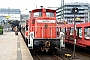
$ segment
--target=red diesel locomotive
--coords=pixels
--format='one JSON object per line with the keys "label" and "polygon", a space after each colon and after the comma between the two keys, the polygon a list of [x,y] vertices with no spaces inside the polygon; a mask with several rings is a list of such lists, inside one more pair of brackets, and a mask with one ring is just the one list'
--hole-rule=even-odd
{"label": "red diesel locomotive", "polygon": [[41,51],[39,50],[43,51],[47,51],[46,52],[52,51],[56,48],[58,48],[65,47],[65,43],[64,45],[63,40],[60,41],[60,39],[57,34],[57,30],[56,32],[57,28],[56,24],[57,26],[56,21],[56,10],[42,8],[40,9],[35,9],[31,11],[30,12],[30,20],[29,18],[26,22],[25,30],[24,31],[22,27],[22,31],[21,31],[23,34],[25,38],[25,40],[29,48],[34,50],[37,51]]}

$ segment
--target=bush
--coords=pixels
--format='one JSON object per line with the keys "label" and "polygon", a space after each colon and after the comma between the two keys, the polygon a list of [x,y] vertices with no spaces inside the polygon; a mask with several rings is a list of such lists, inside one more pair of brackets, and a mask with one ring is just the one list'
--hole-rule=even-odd
{"label": "bush", "polygon": [[3,34],[3,29],[0,29],[0,34]]}

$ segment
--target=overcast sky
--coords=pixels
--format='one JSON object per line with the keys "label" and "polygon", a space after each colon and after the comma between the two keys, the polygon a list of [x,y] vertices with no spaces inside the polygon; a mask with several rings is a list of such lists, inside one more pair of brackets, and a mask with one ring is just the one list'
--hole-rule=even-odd
{"label": "overcast sky", "polygon": [[[19,9],[17,8],[21,9],[22,13],[28,13],[28,11],[36,8],[36,4],[38,9],[42,4],[44,7],[59,7],[61,4],[61,0],[0,0],[0,8],[9,8],[7,7],[11,8],[15,8]],[[70,2],[68,3],[73,2],[81,2],[90,3],[90,0],[64,0],[66,4],[67,3]],[[27,9],[27,11],[24,10]]]}

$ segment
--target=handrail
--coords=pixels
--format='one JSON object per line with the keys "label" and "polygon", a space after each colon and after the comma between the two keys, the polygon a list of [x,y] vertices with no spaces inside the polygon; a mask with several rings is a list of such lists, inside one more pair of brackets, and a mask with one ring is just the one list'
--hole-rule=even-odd
{"label": "handrail", "polygon": [[51,28],[51,39],[52,37],[52,26]]}
{"label": "handrail", "polygon": [[43,26],[42,28],[42,39],[43,37]]}

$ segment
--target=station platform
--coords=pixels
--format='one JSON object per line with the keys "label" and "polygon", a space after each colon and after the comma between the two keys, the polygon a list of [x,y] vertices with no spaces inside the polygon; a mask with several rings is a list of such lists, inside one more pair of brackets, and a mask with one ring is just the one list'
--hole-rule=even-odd
{"label": "station platform", "polygon": [[33,57],[32,57],[30,52],[25,43],[19,31],[17,36],[16,34],[15,36],[15,32],[4,32],[4,34],[2,35],[0,35],[0,60],[33,60]]}

